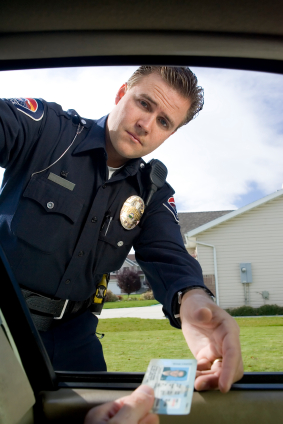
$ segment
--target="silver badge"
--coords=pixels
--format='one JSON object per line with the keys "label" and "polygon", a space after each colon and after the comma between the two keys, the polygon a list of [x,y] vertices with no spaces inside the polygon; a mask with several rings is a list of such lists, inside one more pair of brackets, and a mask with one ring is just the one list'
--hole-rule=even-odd
{"label": "silver badge", "polygon": [[144,203],[143,199],[138,196],[131,196],[124,203],[120,213],[120,220],[122,225],[126,230],[130,230],[136,227],[140,221],[141,218],[144,212]]}

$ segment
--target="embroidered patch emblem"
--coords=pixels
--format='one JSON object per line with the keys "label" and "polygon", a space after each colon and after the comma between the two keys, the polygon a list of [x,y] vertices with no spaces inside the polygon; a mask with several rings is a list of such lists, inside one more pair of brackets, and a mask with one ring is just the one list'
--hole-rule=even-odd
{"label": "embroidered patch emblem", "polygon": [[174,197],[172,197],[174,196],[170,197],[166,203],[167,204],[163,203],[163,204],[173,215],[177,223],[179,223],[179,220]]}
{"label": "embroidered patch emblem", "polygon": [[43,104],[39,99],[27,98],[11,98],[13,99],[8,99],[10,102],[14,104],[17,109],[31,118],[36,121],[37,121],[41,120],[44,114],[44,108]]}

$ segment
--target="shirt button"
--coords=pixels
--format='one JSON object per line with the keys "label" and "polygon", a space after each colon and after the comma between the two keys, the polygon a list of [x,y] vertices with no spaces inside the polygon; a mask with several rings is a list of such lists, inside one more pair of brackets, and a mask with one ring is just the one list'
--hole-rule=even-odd
{"label": "shirt button", "polygon": [[120,247],[123,246],[124,242],[123,244],[123,241],[120,241],[116,244]]}
{"label": "shirt button", "polygon": [[97,221],[97,217],[93,217],[91,220],[92,223],[96,223]]}
{"label": "shirt button", "polygon": [[84,251],[80,251],[78,254],[79,257],[82,257],[84,255]]}
{"label": "shirt button", "polygon": [[54,203],[52,202],[48,202],[47,205],[48,210],[49,209],[53,209],[54,207]]}
{"label": "shirt button", "polygon": [[84,125],[86,124],[86,121],[83,119],[81,119],[81,124]]}
{"label": "shirt button", "polygon": [[65,284],[70,284],[71,280],[70,281],[69,279],[65,281]]}
{"label": "shirt button", "polygon": [[102,187],[104,190],[106,188],[106,184],[103,184]]}
{"label": "shirt button", "polygon": [[144,162],[143,164],[142,162],[140,165],[140,168],[144,168],[145,166]]}

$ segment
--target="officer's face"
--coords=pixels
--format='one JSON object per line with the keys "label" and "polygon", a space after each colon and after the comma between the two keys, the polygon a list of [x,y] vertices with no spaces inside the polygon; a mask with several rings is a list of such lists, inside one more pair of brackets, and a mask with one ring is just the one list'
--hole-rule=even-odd
{"label": "officer's face", "polygon": [[106,146],[109,159],[108,166],[118,167],[125,163],[128,159],[133,158],[141,157],[153,151],[161,145],[168,137],[174,133],[176,129],[185,119],[191,102],[171,87],[162,79],[160,75],[154,73],[142,78],[137,84],[128,90],[125,83],[120,89],[116,97],[116,106],[110,114],[107,123],[107,133]]}

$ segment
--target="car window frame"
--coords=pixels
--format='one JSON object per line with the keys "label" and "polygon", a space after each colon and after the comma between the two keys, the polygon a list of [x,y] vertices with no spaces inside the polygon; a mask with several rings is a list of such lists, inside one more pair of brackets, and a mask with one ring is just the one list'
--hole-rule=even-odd
{"label": "car window frame", "polygon": [[[19,352],[20,356],[34,392],[38,393],[42,390],[58,390],[58,388],[75,388],[133,390],[141,384],[144,373],[113,372],[72,372],[54,371],[41,339],[35,327],[30,314],[19,287],[14,277],[4,253],[0,249],[0,272],[3,290],[0,300],[0,305]],[[277,60],[245,58],[235,58],[204,56],[153,56],[149,55],[121,56],[92,56],[42,59],[0,60],[0,71],[65,67],[102,66],[112,66],[152,64],[204,67],[209,68],[235,69],[283,74],[283,61]],[[231,390],[283,390],[283,369],[282,372],[245,372],[243,378],[232,386]]]}

